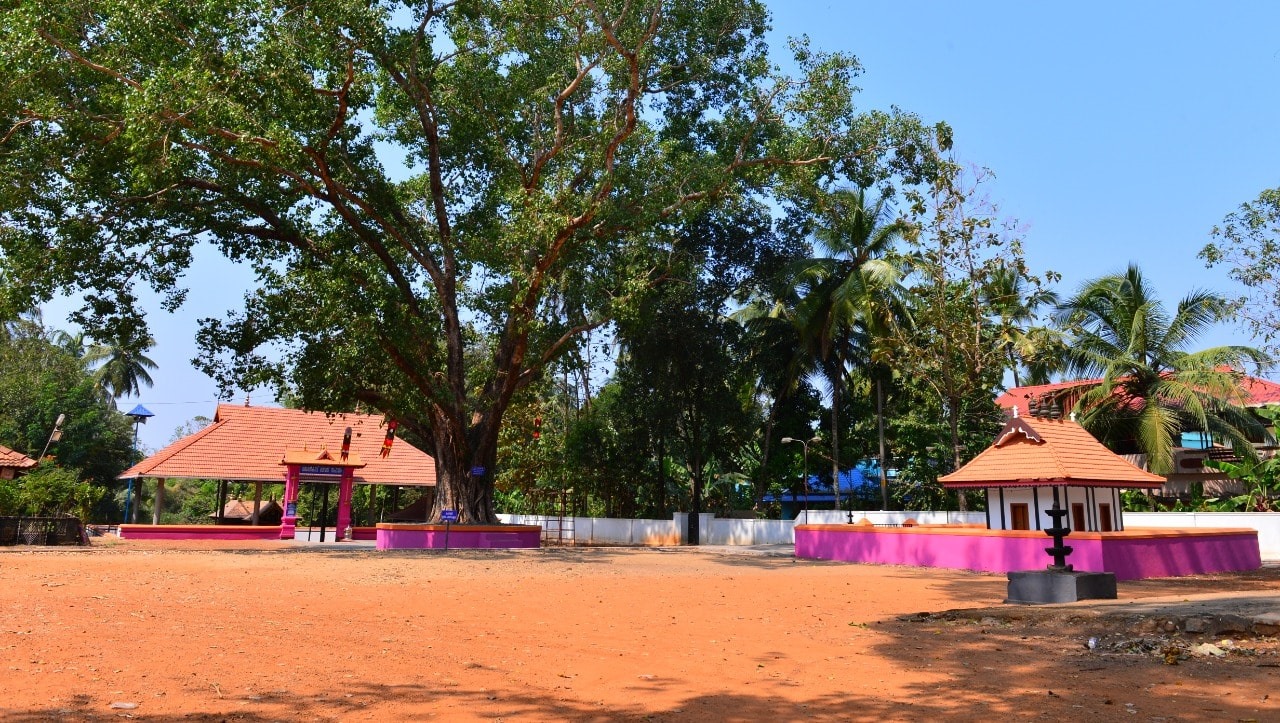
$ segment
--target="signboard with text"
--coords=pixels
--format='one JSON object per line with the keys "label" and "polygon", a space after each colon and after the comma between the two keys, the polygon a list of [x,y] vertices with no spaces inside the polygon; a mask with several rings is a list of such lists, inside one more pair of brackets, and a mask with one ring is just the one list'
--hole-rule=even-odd
{"label": "signboard with text", "polygon": [[344,467],[338,466],[314,465],[301,465],[299,468],[299,474],[306,476],[327,476],[342,477]]}

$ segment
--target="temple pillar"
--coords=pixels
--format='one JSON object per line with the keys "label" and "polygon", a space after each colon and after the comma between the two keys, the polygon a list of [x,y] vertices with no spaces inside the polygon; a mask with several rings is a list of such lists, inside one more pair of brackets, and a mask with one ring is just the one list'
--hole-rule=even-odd
{"label": "temple pillar", "polygon": [[286,466],[285,480],[285,489],[283,502],[284,510],[281,526],[280,539],[290,540],[294,539],[297,516],[297,500],[299,489],[299,468],[295,465]]}
{"label": "temple pillar", "polygon": [[347,532],[352,522],[352,508],[354,469],[350,467],[345,467],[340,482],[337,515],[335,535],[335,540],[341,541],[351,539]]}
{"label": "temple pillar", "polygon": [[165,489],[165,478],[157,478],[157,487],[154,501],[153,518],[153,525],[160,525],[161,510],[163,506]]}

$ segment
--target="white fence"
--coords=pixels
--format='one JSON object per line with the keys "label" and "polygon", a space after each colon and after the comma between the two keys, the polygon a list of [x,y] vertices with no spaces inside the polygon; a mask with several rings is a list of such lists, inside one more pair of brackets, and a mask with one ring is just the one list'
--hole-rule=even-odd
{"label": "white fence", "polygon": [[[554,517],[527,515],[498,515],[505,523],[541,525],[554,538],[578,544],[599,545],[663,546],[685,544],[687,529],[687,513],[675,513],[672,520],[625,519],[578,517],[561,519]],[[1124,517],[1125,528],[1146,527],[1173,528],[1251,528],[1259,531],[1259,542],[1263,559],[1280,561],[1280,513],[1159,513],[1125,512]],[[806,522],[806,513],[802,512],[798,520],[720,519],[709,513],[700,514],[699,543],[706,545],[737,545],[794,544],[793,524]],[[865,518],[878,525],[899,525],[909,518],[921,524],[986,523],[984,512],[926,511],[853,512],[853,523]],[[827,510],[807,512],[808,521],[814,524],[846,524],[850,520],[848,512]]]}
{"label": "white fence", "polygon": [[[581,517],[563,518],[534,515],[499,515],[501,521],[512,524],[541,525],[551,538],[579,544],[659,546],[685,544],[687,531],[687,513],[676,512],[670,520],[597,518]],[[706,545],[739,545],[794,544],[794,523],[806,523],[806,513],[802,512],[798,520],[721,519],[710,513],[700,514],[699,543]],[[854,512],[853,522],[866,518],[875,524],[900,524],[910,518],[922,524],[981,523],[985,521],[984,513],[936,512],[869,512]],[[807,512],[809,522],[816,524],[843,524],[849,521],[848,513],[837,511],[815,511]]]}
{"label": "white fence", "polygon": [[1198,528],[1251,528],[1259,531],[1259,543],[1262,559],[1267,560],[1280,560],[1280,513],[1225,513],[1203,512],[1125,512],[1123,518],[1126,529],[1140,527],[1193,529]]}

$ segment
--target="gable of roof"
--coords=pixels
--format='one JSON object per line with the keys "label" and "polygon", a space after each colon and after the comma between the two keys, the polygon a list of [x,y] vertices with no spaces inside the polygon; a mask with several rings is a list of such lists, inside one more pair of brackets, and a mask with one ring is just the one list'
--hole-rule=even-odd
{"label": "gable of roof", "polygon": [[387,457],[380,456],[385,430],[381,416],[349,413],[332,415],[273,407],[220,404],[217,409],[213,423],[196,433],[180,439],[120,474],[117,478],[211,479],[276,483],[282,482],[285,468],[281,463],[286,453],[310,450],[317,456],[329,449],[338,457],[346,427],[352,427],[351,457],[365,465],[355,472],[355,483],[412,486],[431,486],[436,484],[435,460],[403,439],[397,439]]}
{"label": "gable of roof", "polygon": [[957,471],[938,479],[945,487],[954,489],[1009,486],[1062,485],[1134,488],[1153,488],[1162,486],[1166,479],[1140,469],[1102,445],[1080,425],[1074,421],[1023,417],[1011,419],[994,443]]}
{"label": "gable of roof", "polygon": [[0,445],[0,467],[20,469],[27,469],[35,466],[37,461],[5,446]]}

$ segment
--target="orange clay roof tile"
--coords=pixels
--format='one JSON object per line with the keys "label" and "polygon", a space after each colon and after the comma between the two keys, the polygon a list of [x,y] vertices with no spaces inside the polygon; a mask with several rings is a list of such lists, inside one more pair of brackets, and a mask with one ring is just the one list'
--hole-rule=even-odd
{"label": "orange clay roof tile", "polygon": [[38,461],[0,444],[0,467],[23,469],[34,467]]}
{"label": "orange clay roof tile", "polygon": [[436,483],[434,459],[401,438],[396,438],[388,458],[379,455],[386,430],[379,415],[346,413],[333,416],[291,409],[223,404],[218,406],[214,422],[200,431],[179,440],[120,474],[119,479],[142,477],[174,479],[181,478],[282,482],[285,468],[281,463],[285,454],[308,450],[318,454],[328,448],[334,457],[339,457],[345,428],[350,426],[353,431],[351,450],[353,461],[365,463],[355,474],[355,483],[412,486],[430,486]]}
{"label": "orange clay roof tile", "polygon": [[[1086,389],[1100,383],[1102,379],[1089,379],[1048,384],[1017,387],[1011,388],[997,397],[996,402],[1003,409],[1008,410],[1016,405],[1024,415],[1028,410],[1028,402],[1032,399],[1039,399],[1047,393],[1060,393],[1066,397],[1068,405],[1073,404],[1076,397]],[[1280,384],[1265,379],[1243,374],[1240,383],[1244,399],[1242,405],[1252,407],[1280,403]],[[1072,388],[1079,388],[1080,392],[1072,393]]]}
{"label": "orange clay roof tile", "polygon": [[[1061,484],[1101,487],[1147,488],[1159,487],[1166,481],[1163,477],[1144,471],[1107,449],[1075,421],[1023,417],[1012,419],[993,444],[957,471],[938,479],[947,488],[1016,486]],[[1031,435],[1022,430],[1031,430]]]}

